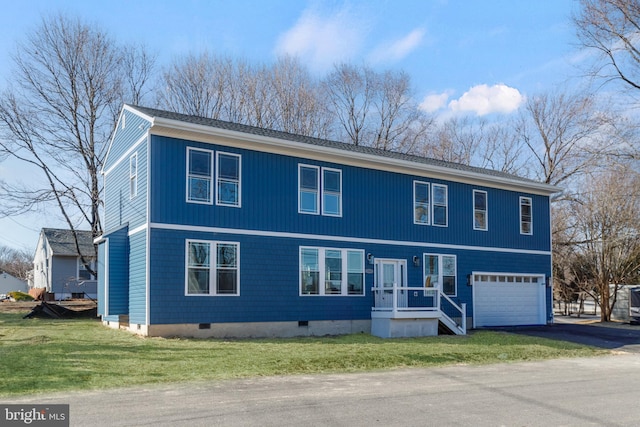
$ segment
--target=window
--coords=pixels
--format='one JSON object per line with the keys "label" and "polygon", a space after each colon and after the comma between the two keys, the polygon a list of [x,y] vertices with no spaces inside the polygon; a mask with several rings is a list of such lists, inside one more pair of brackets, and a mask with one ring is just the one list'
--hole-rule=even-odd
{"label": "window", "polygon": [[532,199],[528,197],[520,197],[520,234],[531,235],[533,234],[532,227]]}
{"label": "window", "polygon": [[192,148],[187,148],[187,202],[211,204],[212,200],[212,151]]}
{"label": "window", "polygon": [[217,204],[219,205],[240,207],[240,171],[241,165],[240,156],[235,154],[222,153],[218,152],[216,155],[217,165],[216,163],[217,177]]}
{"label": "window", "polygon": [[[87,267],[81,260],[79,257],[77,262],[78,266],[77,276],[77,280],[81,281],[84,280],[95,280],[95,275],[91,274],[90,270]],[[92,261],[88,261],[91,270],[95,271],[95,263]]]}
{"label": "window", "polygon": [[424,279],[425,287],[435,287],[439,289],[445,294],[449,296],[455,296],[457,288],[456,285],[456,258],[454,255],[424,254]]}
{"label": "window", "polygon": [[424,182],[414,181],[414,224],[421,224],[430,225],[430,199],[429,195],[430,191],[429,184]]}
{"label": "window", "polygon": [[134,153],[130,158],[130,198],[133,199],[137,194],[137,178],[138,174],[137,167],[137,153]]}
{"label": "window", "polygon": [[447,185],[434,184],[432,185],[433,199],[433,225],[438,226],[447,226],[448,216],[447,212],[448,208],[448,204]]}
{"label": "window", "polygon": [[364,251],[359,250],[300,247],[300,295],[364,295]]}
{"label": "window", "polygon": [[488,227],[487,220],[487,192],[478,190],[473,190],[473,226],[474,230],[487,231]]}
{"label": "window", "polygon": [[186,295],[239,295],[239,265],[238,261],[239,243],[199,241],[187,241],[186,270]]}
{"label": "window", "polygon": [[[316,214],[322,213],[322,215],[331,216],[342,216],[342,194],[341,171],[339,170],[307,165],[299,165],[299,213]],[[319,198],[322,193],[322,199]]]}
{"label": "window", "polygon": [[341,216],[341,170],[322,168],[323,174],[322,188],[323,190],[322,211],[323,215],[336,216]]}

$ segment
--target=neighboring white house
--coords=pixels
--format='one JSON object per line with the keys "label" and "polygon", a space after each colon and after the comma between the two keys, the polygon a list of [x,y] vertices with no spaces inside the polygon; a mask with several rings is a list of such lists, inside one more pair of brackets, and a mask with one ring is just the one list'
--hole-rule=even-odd
{"label": "neighboring white house", "polygon": [[23,280],[19,279],[4,271],[0,271],[0,294],[3,295],[7,294],[13,291],[28,292],[28,284]]}
{"label": "neighboring white house", "polygon": [[[45,228],[41,230],[34,257],[33,288],[43,288],[57,300],[72,298],[97,298],[97,288],[96,277],[87,269],[79,256],[74,237],[73,231],[69,230]],[[85,259],[89,260],[93,270],[95,266],[95,252],[91,231],[76,231],[80,252]]]}

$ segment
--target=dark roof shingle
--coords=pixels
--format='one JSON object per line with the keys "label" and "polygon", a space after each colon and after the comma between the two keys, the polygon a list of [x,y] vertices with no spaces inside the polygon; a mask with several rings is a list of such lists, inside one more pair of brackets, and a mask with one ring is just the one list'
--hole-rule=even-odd
{"label": "dark roof shingle", "polygon": [[[42,232],[46,238],[51,248],[52,255],[61,256],[78,256],[72,230],[63,229],[43,228]],[[94,257],[95,255],[92,232],[83,230],[76,230],[80,250],[83,256]]]}

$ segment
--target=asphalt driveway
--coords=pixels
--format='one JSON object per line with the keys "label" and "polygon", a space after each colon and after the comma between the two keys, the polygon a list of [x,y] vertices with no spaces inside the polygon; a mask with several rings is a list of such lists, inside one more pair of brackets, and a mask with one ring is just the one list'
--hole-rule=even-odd
{"label": "asphalt driveway", "polygon": [[554,325],[538,326],[498,327],[488,329],[541,337],[578,343],[611,350],[617,350],[640,354],[640,326],[627,323],[613,322],[601,323],[593,317],[580,318],[556,316]]}

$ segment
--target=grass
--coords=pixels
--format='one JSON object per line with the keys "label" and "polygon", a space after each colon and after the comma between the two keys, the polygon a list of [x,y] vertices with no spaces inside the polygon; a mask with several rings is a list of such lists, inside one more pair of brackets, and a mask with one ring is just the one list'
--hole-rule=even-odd
{"label": "grass", "polygon": [[464,337],[446,336],[405,339],[381,339],[365,334],[313,338],[233,340],[141,338],[122,331],[110,329],[93,320],[68,320],[22,319],[22,313],[0,313],[0,396],[7,396],[58,391],[110,388],[145,384],[226,379],[261,376],[368,371],[412,367],[426,367],[456,364],[479,364],[599,355],[605,351],[571,343],[490,331],[475,331]]}

